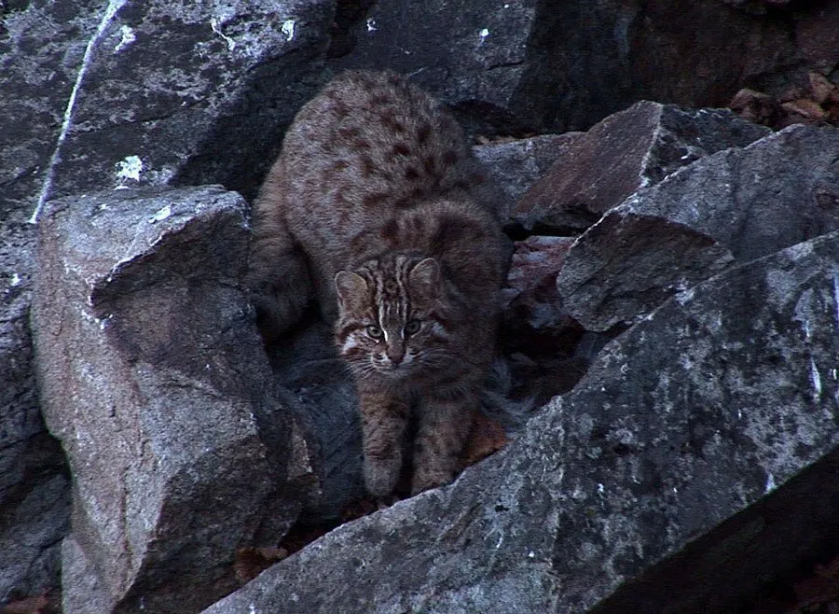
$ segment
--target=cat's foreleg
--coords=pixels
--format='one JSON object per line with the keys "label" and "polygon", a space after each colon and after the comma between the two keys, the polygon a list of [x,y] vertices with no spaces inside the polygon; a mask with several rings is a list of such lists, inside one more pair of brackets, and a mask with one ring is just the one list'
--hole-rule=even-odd
{"label": "cat's foreleg", "polygon": [[359,396],[363,441],[363,472],[366,489],[372,495],[379,498],[389,495],[394,489],[398,481],[402,465],[402,455],[403,437],[408,421],[410,408],[407,401],[384,392],[360,392]]}
{"label": "cat's foreleg", "polygon": [[425,490],[451,482],[460,468],[462,454],[470,434],[474,417],[473,409],[476,401],[460,395],[454,398],[438,397],[427,395],[421,401],[419,416],[419,428],[414,444],[414,471],[412,483],[412,494],[417,494]]}

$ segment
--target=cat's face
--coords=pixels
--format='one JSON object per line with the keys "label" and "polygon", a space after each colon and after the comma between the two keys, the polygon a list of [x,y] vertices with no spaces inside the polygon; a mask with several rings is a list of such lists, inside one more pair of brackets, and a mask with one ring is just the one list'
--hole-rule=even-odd
{"label": "cat's face", "polygon": [[397,380],[424,370],[437,370],[443,367],[450,356],[447,348],[450,336],[441,315],[444,311],[439,266],[435,260],[427,258],[418,262],[405,256],[399,256],[391,263],[369,263],[357,271],[341,271],[336,276],[335,281],[340,310],[336,333],[336,340],[340,354],[351,366],[358,377],[375,376]]}

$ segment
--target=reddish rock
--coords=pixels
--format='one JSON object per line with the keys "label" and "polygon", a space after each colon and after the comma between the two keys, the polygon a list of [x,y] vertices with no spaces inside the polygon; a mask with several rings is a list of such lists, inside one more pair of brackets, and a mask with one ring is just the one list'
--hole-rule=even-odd
{"label": "reddish rock", "polygon": [[801,14],[797,20],[796,29],[796,39],[799,45],[799,51],[807,63],[814,68],[831,71],[835,68],[839,54],[839,35],[837,35],[837,23],[839,23],[839,4],[827,2],[822,4],[817,10]]}
{"label": "reddish rock", "polygon": [[[557,277],[574,239],[562,237],[534,236],[516,244],[505,290],[505,309],[504,313],[505,333],[511,350],[524,351],[529,354],[540,353],[540,346],[556,344],[556,337],[571,330],[577,331],[578,326],[563,307],[556,285]],[[573,346],[565,348],[567,353],[573,350]]]}
{"label": "reddish rock", "polygon": [[[534,307],[546,304],[545,299],[554,304],[558,301],[555,285],[557,275],[573,242],[572,238],[544,236],[534,236],[516,243],[511,266],[507,279],[506,302],[508,308],[515,305],[529,304]],[[536,327],[540,327],[546,323],[545,316],[534,313],[527,319]]]}
{"label": "reddish rock", "polygon": [[726,110],[684,110],[674,106],[641,101],[625,111],[606,118],[583,135],[567,143],[549,172],[527,192],[514,210],[513,217],[527,229],[549,229],[552,233],[577,232],[586,228],[599,219],[604,212],[617,205],[641,187],[655,184],[674,171],[704,156],[729,147],[742,147],[768,134],[768,130],[745,121]]}

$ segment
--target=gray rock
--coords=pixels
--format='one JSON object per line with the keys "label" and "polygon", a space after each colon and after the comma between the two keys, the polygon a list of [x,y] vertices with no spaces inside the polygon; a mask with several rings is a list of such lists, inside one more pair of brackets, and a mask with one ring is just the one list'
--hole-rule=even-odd
{"label": "gray rock", "polygon": [[719,109],[688,110],[652,102],[639,102],[625,111],[611,115],[564,146],[550,170],[523,196],[514,210],[513,217],[525,228],[552,232],[575,233],[585,229],[640,188],[656,184],[670,174],[704,156],[731,147],[743,147],[771,133],[769,129],[740,119],[730,111]]}
{"label": "gray rock", "polygon": [[63,549],[64,612],[194,612],[235,587],[231,565],[237,546],[275,544],[295,520],[310,479],[305,450],[296,448],[290,416],[275,394],[270,368],[255,327],[254,314],[237,284],[246,266],[249,231],[242,197],[214,186],[176,191],[115,191],[51,201],[39,226],[39,272],[32,317],[43,412],[48,428],[62,442],[73,474],[72,536]]}
{"label": "gray rock", "polygon": [[588,330],[602,332],[637,321],[673,295],[725,269],[735,261],[728,247],[705,234],[664,218],[648,215],[630,215],[629,219],[617,211],[609,214],[583,234],[571,249],[557,278],[557,289],[567,313]]}
{"label": "gray rock", "polygon": [[35,230],[33,226],[10,220],[0,226],[0,382],[0,523],[0,605],[15,596],[33,595],[58,586],[59,541],[67,533],[69,522],[69,478],[66,463],[59,445],[47,432],[40,415],[34,372],[32,341],[28,323],[33,281]]}
{"label": "gray rock", "polygon": [[616,324],[637,321],[673,293],[717,272],[731,258],[742,263],[839,228],[839,130],[828,127],[793,126],[742,149],[731,149],[703,158],[652,187],[641,190],[612,210],[580,237],[568,255],[557,282],[567,310],[589,330],[603,331]]}
{"label": "gray rock", "polygon": [[231,188],[253,193],[279,144],[283,128],[322,80],[318,59],[325,51],[335,0],[307,0],[303,2],[249,2],[238,0],[210,5],[186,5],[158,0],[147,2],[58,0],[54,2],[36,1],[2,16],[6,36],[0,37],[0,90],[15,94],[0,97],[0,185],[4,186],[0,210],[30,205],[63,195],[118,186],[223,183]]}
{"label": "gray rock", "polygon": [[527,190],[545,174],[557,158],[564,154],[582,133],[567,133],[560,135],[545,135],[506,142],[490,143],[473,147],[473,152],[493,182],[504,194],[501,215],[506,223],[517,202]]}
{"label": "gray rock", "polygon": [[[757,19],[716,1],[674,7],[672,3],[613,0],[598,2],[506,2],[489,5],[479,0],[459,1],[437,0],[431,5],[406,2],[373,3],[367,0],[341,4],[353,8],[355,24],[335,28],[346,43],[332,51],[334,67],[390,67],[409,75],[450,104],[474,130],[485,133],[556,132],[582,130],[642,99],[663,100],[690,107],[723,106],[745,82],[789,83],[792,77],[807,76],[799,48],[819,48],[800,38],[794,43],[788,32],[796,26],[785,19]],[[808,67],[831,57],[823,49],[818,56],[805,56]],[[819,40],[831,51],[835,45],[823,26]],[[803,13],[817,22],[821,9],[807,6]]]}
{"label": "gray rock", "polygon": [[432,5],[410,2],[379,2],[355,25],[354,36],[358,41],[351,54],[331,61],[335,69],[364,67],[389,68],[411,76],[413,81],[449,104],[467,127],[485,133],[518,131],[532,123],[532,118],[524,110],[529,101],[519,100],[528,69],[528,42],[535,25],[537,1],[528,0],[490,5],[480,1],[457,2],[438,0]]}
{"label": "gray rock", "polygon": [[268,350],[276,380],[285,392],[283,399],[297,420],[308,445],[319,488],[307,502],[300,515],[300,522],[308,524],[337,521],[349,503],[365,494],[361,476],[361,434],[357,408],[357,397],[352,377],[335,350],[330,326],[316,321],[294,336]]}
{"label": "gray rock", "polygon": [[728,271],[671,300],[607,347],[576,390],[544,407],[516,442],[465,473],[450,487],[431,491],[333,531],[210,608],[204,614],[355,612],[525,613],[538,612],[706,612],[713,614],[737,611],[740,601],[781,570],[791,568],[839,528],[839,493],[833,476],[839,464],[839,386],[836,375],[839,256],[839,234],[832,234]]}

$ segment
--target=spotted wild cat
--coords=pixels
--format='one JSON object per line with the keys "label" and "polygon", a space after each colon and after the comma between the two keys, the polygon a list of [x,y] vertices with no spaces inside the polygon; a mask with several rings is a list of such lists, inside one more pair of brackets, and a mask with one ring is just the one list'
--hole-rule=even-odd
{"label": "spotted wild cat", "polygon": [[[507,248],[493,208],[488,204],[489,190],[472,157],[461,128],[439,103],[398,75],[389,72],[349,71],[336,78],[299,112],[285,137],[282,152],[266,179],[255,204],[255,233],[249,278],[265,336],[274,338],[296,322],[310,297],[318,298],[323,316],[334,325],[336,346],[354,375],[359,396],[363,441],[365,487],[378,498],[392,493],[399,477],[405,449],[412,449],[413,468],[412,493],[450,482],[456,473],[488,366],[493,358],[499,309],[498,294],[507,265]],[[404,442],[411,417],[417,421],[414,442]]]}

